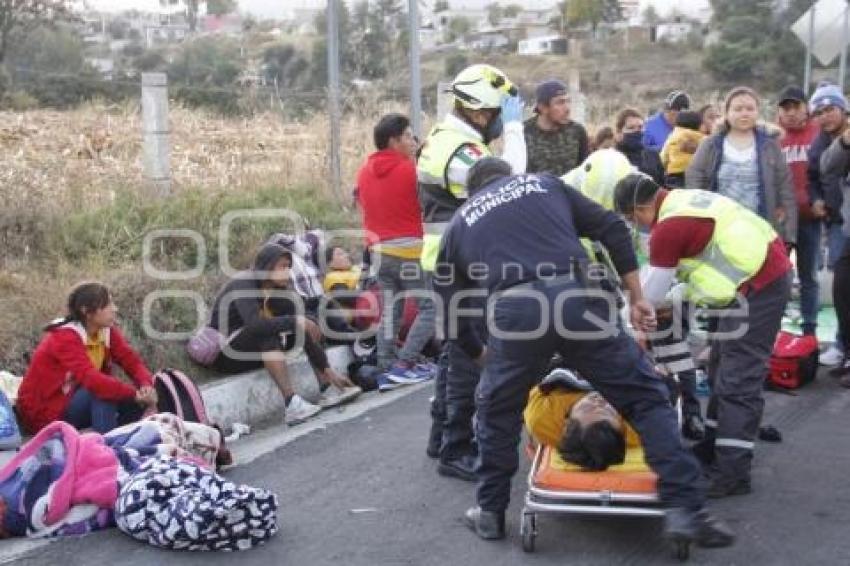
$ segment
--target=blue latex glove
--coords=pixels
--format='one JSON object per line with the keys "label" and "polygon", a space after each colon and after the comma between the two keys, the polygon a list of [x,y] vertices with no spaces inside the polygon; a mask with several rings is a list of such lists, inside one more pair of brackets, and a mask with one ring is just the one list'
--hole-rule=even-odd
{"label": "blue latex glove", "polygon": [[523,113],[524,105],[522,99],[518,96],[505,96],[501,105],[501,117],[503,122],[506,123],[516,121],[521,121],[523,117]]}

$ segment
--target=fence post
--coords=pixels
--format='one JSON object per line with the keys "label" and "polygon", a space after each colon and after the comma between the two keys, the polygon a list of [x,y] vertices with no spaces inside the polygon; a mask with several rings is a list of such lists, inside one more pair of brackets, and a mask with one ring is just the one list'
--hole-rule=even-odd
{"label": "fence post", "polygon": [[169,140],[170,133],[168,115],[168,100],[167,77],[165,73],[142,73],[142,95],[143,151],[144,175],[155,187],[159,196],[165,197],[171,195],[170,145]]}
{"label": "fence post", "polygon": [[329,160],[331,190],[340,197],[340,204],[346,208],[348,200],[342,191],[341,150],[341,117],[340,84],[339,33],[339,0],[328,0],[327,21],[328,55],[328,105],[329,109],[330,149]]}
{"label": "fence post", "polygon": [[420,27],[419,20],[418,4],[419,0],[409,0],[409,21],[410,47],[411,99],[410,108],[412,129],[415,135],[423,137],[422,127],[421,110],[422,106],[421,95],[420,45],[419,36],[419,31]]}

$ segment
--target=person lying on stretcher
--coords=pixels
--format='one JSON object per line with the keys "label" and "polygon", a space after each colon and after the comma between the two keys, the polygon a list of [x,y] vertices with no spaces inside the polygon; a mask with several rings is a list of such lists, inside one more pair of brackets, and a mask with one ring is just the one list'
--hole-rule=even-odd
{"label": "person lying on stretcher", "polygon": [[602,471],[610,466],[624,463],[626,448],[640,447],[640,440],[636,432],[600,394],[594,391],[577,390],[560,380],[548,378],[531,390],[524,414],[525,424],[530,434],[537,442],[555,448],[563,460],[589,471]]}

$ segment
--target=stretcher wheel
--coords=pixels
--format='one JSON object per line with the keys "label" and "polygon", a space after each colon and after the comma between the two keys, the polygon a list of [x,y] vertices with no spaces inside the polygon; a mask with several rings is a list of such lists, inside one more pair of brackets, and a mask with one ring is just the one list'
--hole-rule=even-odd
{"label": "stretcher wheel", "polygon": [[673,553],[676,559],[682,562],[688,561],[690,554],[690,541],[675,541],[673,544]]}
{"label": "stretcher wheel", "polygon": [[535,552],[535,542],[537,534],[536,521],[536,514],[531,512],[524,511],[521,517],[520,532],[522,539],[522,547],[524,552],[531,553]]}

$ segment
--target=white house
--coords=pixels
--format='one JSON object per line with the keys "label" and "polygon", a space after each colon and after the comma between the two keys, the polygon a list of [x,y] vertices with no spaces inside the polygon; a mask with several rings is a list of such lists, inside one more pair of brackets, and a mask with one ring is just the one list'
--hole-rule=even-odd
{"label": "white house", "polygon": [[518,54],[523,55],[563,54],[568,52],[568,43],[567,38],[559,35],[549,35],[547,36],[537,37],[521,40],[518,45]]}
{"label": "white house", "polygon": [[656,33],[655,37],[656,41],[665,41],[673,43],[685,41],[694,29],[694,25],[690,22],[671,22],[667,23],[661,23],[656,26]]}

